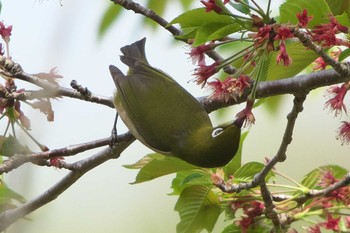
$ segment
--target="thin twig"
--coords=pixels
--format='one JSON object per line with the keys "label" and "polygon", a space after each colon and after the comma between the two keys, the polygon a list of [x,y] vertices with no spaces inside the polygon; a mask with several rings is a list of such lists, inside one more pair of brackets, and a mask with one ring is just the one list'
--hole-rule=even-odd
{"label": "thin twig", "polygon": [[298,115],[303,109],[303,104],[307,95],[295,95],[293,107],[291,111],[287,117],[287,123],[283,138],[280,146],[276,154],[266,165],[262,170],[262,171],[255,175],[254,179],[249,183],[244,183],[229,185],[225,183],[216,186],[224,192],[232,193],[235,192],[239,192],[242,190],[250,189],[255,187],[261,184],[264,180],[267,175],[273,168],[277,163],[285,160],[286,156],[286,151],[288,146],[291,142],[296,119],[297,119]]}
{"label": "thin twig", "polygon": [[294,198],[293,200],[300,204],[302,204],[311,199],[316,198],[314,197],[326,196],[338,189],[346,186],[350,185],[350,173],[348,173],[343,179],[335,183],[324,189],[320,190],[311,190],[307,193],[297,198]]}
{"label": "thin twig", "polygon": [[272,222],[275,228],[275,232],[282,232],[281,224],[279,218],[279,217],[274,207],[273,202],[270,191],[269,191],[267,187],[264,179],[260,184],[261,195],[263,199],[265,207],[265,214],[267,218],[271,219]]}
{"label": "thin twig", "polygon": [[321,57],[328,64],[333,67],[335,71],[336,71],[342,76],[348,76],[350,73],[350,68],[348,63],[341,63],[337,61],[331,57],[324,51],[322,47],[315,44],[307,33],[301,30],[297,29],[295,29],[293,34],[297,37],[304,46],[312,50]]}
{"label": "thin twig", "polygon": [[[182,31],[174,26],[169,24],[170,23],[160,16],[156,14],[153,10],[146,8],[139,4],[131,0],[110,0],[115,3],[119,5],[128,10],[131,10],[148,18],[152,20],[161,26],[166,30],[170,32],[172,35],[177,36],[182,34]],[[205,53],[214,60],[217,61],[223,60],[223,58],[216,52],[214,51],[210,51]],[[235,68],[229,65],[230,66],[225,67],[225,72],[231,74],[235,73]],[[181,40],[183,41],[187,43],[189,42],[186,40]]]}
{"label": "thin twig", "polygon": [[83,95],[75,90],[59,86],[40,79],[30,74],[25,73],[19,64],[14,62],[10,59],[0,55],[0,70],[1,74],[12,78],[16,78],[33,84],[44,89],[48,93],[49,93],[55,97],[59,97],[64,96],[84,100],[91,102],[98,103],[109,107],[114,108],[114,106],[110,98],[104,97],[91,93],[91,96],[88,97]]}
{"label": "thin twig", "polygon": [[75,80],[72,80],[70,84],[72,88],[79,92],[79,93],[87,98],[90,98],[92,93],[91,92],[87,87],[84,87],[78,84],[79,83]]}
{"label": "thin twig", "polygon": [[50,188],[37,197],[14,209],[9,210],[1,212],[0,219],[0,232],[1,232],[8,228],[14,222],[55,199],[66,190],[73,184],[81,177],[86,173],[96,167],[110,159],[118,158],[123,150],[124,151],[134,140],[130,134],[125,134],[118,137],[118,146],[112,148],[108,147],[88,158],[74,163],[72,166],[74,169],[54,185]]}
{"label": "thin twig", "polygon": [[[319,71],[308,74],[299,75],[294,77],[279,80],[271,81],[260,82],[257,88],[256,95],[256,99],[286,94],[290,94],[302,92],[308,92],[317,88],[345,82],[350,80],[350,76],[342,76],[333,70],[322,70],[324,71]],[[231,98],[225,102],[221,100],[211,98],[207,96],[197,98],[199,102],[203,105],[207,112],[209,113],[218,109],[242,103],[246,101],[249,94],[250,94],[250,90],[248,90],[240,97],[235,99]]]}
{"label": "thin twig", "polygon": [[131,10],[138,14],[140,14],[152,20],[161,26],[165,29],[169,31],[172,35],[177,36],[183,33],[182,32],[181,30],[171,25],[163,18],[157,14],[152,10],[144,7],[137,3],[130,0],[110,0],[113,2],[121,6],[127,10]]}
{"label": "thin twig", "polygon": [[[346,76],[343,76],[333,70],[323,70],[325,71],[320,71],[279,80],[260,82],[257,88],[256,99],[286,94],[297,93],[302,89],[300,88],[303,87],[302,91],[308,92],[317,88],[350,81],[350,75]],[[23,93],[14,94],[10,97],[22,100],[49,97],[59,97],[64,96],[101,104],[113,108],[113,104],[112,99],[93,94],[88,98],[74,90],[54,85],[45,81],[43,81],[25,72],[20,68],[20,70],[12,67],[21,67],[20,65],[4,57],[0,57],[0,70],[7,73],[5,74],[10,77],[15,77],[39,86],[45,90],[31,91],[27,91]],[[251,90],[247,90],[242,96],[236,99],[232,98],[227,101],[209,98],[209,96],[199,97],[197,99],[209,113],[218,109],[234,105],[245,102]]]}
{"label": "thin twig", "polygon": [[[0,166],[0,175],[9,172],[18,167],[26,163],[30,162],[34,162],[34,163],[56,157],[61,156],[63,157],[72,156],[85,151],[97,148],[103,146],[109,145],[110,139],[109,137],[100,139],[89,142],[68,146],[63,148],[34,153],[28,154],[16,154],[3,162]],[[132,135],[129,133],[126,134],[129,135],[130,140],[134,140]]]}

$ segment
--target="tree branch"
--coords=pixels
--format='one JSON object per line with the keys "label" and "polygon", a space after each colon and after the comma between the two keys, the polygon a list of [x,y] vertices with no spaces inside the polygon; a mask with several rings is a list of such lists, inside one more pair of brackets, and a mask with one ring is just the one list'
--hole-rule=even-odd
{"label": "tree branch", "polygon": [[171,25],[163,18],[157,14],[152,10],[144,7],[137,3],[130,0],[110,0],[113,2],[121,6],[127,10],[131,10],[138,14],[140,14],[152,20],[161,26],[175,36],[182,34],[182,31],[175,27]]}
{"label": "tree branch", "polygon": [[264,180],[267,175],[273,168],[278,162],[283,162],[286,158],[286,151],[288,146],[291,142],[296,119],[297,119],[298,115],[303,109],[303,104],[306,98],[306,95],[295,95],[293,107],[291,111],[287,117],[287,123],[283,138],[280,146],[276,154],[266,165],[262,170],[262,171],[255,175],[254,179],[249,183],[244,183],[229,185],[225,183],[218,183],[217,187],[221,189],[224,192],[232,193],[235,192],[239,192],[246,189],[250,189],[255,187],[261,184]]}
{"label": "tree branch", "polygon": [[118,158],[123,151],[135,140],[129,133],[118,136],[118,145],[112,148],[108,147],[101,151],[86,159],[75,162],[72,166],[74,169],[54,185],[43,193],[32,200],[14,209],[8,210],[1,213],[0,218],[0,232],[4,231],[8,227],[14,222],[55,199],[62,193],[66,190],[73,184],[81,177],[86,173],[96,167],[110,159]]}
{"label": "tree branch", "polygon": [[265,214],[267,218],[271,219],[276,231],[274,232],[282,232],[281,224],[277,213],[275,209],[274,208],[273,202],[270,191],[268,189],[265,180],[263,180],[260,184],[261,195],[263,199],[265,207]]}
{"label": "tree branch", "polygon": [[303,204],[309,200],[313,198],[322,196],[326,196],[338,189],[346,186],[350,185],[350,173],[348,173],[343,179],[335,183],[324,189],[320,190],[311,190],[307,193],[297,198],[293,198],[293,200],[300,204]]}
{"label": "tree branch", "polygon": [[[278,95],[300,93],[308,92],[317,88],[350,81],[350,75],[346,76],[341,75],[333,70],[325,70],[279,80],[260,82],[257,88],[256,97],[259,98],[264,98]],[[8,77],[17,78],[34,84],[44,89],[45,90],[31,91],[17,95],[18,99],[22,100],[46,97],[53,97],[64,96],[101,104],[109,107],[114,108],[112,100],[92,93],[88,96],[82,94],[74,90],[58,86],[39,79],[23,71],[20,65],[0,55],[0,71]],[[218,109],[234,105],[245,102],[251,90],[247,90],[241,97],[236,99],[231,98],[226,102],[222,100],[209,98],[211,96],[198,97],[197,99],[209,113]]]}
{"label": "tree branch", "polygon": [[[113,2],[121,6],[127,10],[131,10],[138,14],[140,14],[152,20],[159,25],[176,37],[177,36],[182,34],[182,31],[172,25],[169,25],[169,22],[165,20],[165,19],[158,15],[152,10],[144,7],[137,3],[132,1],[133,0],[110,0]],[[206,52],[206,54],[211,58],[216,61],[223,60],[223,59],[217,52],[213,51]],[[229,66],[225,67],[225,71],[230,74],[236,73],[235,72],[235,68],[229,65]],[[189,41],[177,38],[176,39],[184,41],[186,44]]]}
{"label": "tree branch", "polygon": [[[61,156],[65,157],[75,155],[82,152],[93,149],[103,146],[109,145],[110,137],[101,139],[75,145],[69,146],[63,148],[40,152],[28,154],[16,154],[8,159],[4,160],[2,164],[0,164],[0,174],[7,173],[20,166],[28,162],[33,162],[33,163],[52,158],[56,157]],[[129,139],[133,140],[132,134],[128,133]]]}
{"label": "tree branch", "polygon": [[324,51],[322,47],[315,44],[312,40],[310,36],[310,35],[305,32],[298,29],[295,29],[293,34],[297,37],[304,46],[312,50],[321,57],[328,64],[337,72],[342,76],[349,76],[350,72],[350,68],[348,63],[342,63],[337,61],[331,57]]}
{"label": "tree branch", "polygon": [[[260,82],[257,88],[256,97],[257,99],[262,98],[285,94],[302,94],[318,88],[345,82],[350,80],[350,75],[344,76],[339,75],[336,71],[332,70],[324,70],[322,71],[314,72],[309,74],[305,74],[279,80],[271,81]],[[226,102],[217,99],[213,99],[208,96],[202,97],[197,98],[207,111],[207,112],[211,112],[216,110],[222,108],[241,103],[246,101],[249,94],[251,90],[247,90],[240,98],[235,99],[231,98]]]}
{"label": "tree branch", "polygon": [[13,78],[16,78],[33,84],[44,89],[44,93],[48,95],[45,97],[57,97],[64,96],[72,98],[84,100],[104,105],[109,107],[114,108],[114,106],[111,99],[94,94],[93,93],[88,97],[74,90],[67,88],[61,87],[38,78],[33,75],[25,73],[20,65],[7,58],[3,56],[0,56],[0,71],[2,75]]}

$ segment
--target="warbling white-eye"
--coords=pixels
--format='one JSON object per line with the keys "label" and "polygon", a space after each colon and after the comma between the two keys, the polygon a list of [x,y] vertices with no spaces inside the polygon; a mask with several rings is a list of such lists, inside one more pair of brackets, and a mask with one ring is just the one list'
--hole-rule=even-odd
{"label": "warbling white-eye", "polygon": [[114,98],[114,104],[118,113],[123,121],[135,138],[151,149],[159,153],[179,158],[191,164],[203,167],[216,167],[223,166],[229,162],[234,156],[238,150],[242,123],[238,121],[227,123],[214,128],[206,111],[199,102],[172,78],[162,71],[151,66],[148,62],[145,55],[145,37],[143,39],[132,44],[120,48],[123,54],[120,58],[123,63],[130,67],[126,76],[116,67],[111,65],[109,68],[115,84],[117,88]]}

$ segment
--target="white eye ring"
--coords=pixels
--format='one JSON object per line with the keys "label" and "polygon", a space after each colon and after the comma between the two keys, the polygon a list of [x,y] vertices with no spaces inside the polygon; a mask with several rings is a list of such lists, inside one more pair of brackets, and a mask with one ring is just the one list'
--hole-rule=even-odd
{"label": "white eye ring", "polygon": [[213,130],[211,136],[214,138],[221,134],[224,130],[222,129],[224,128],[217,128]]}

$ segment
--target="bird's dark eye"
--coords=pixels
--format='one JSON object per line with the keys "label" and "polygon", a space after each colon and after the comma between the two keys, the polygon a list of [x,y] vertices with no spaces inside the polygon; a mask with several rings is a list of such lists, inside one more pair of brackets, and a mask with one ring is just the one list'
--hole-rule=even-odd
{"label": "bird's dark eye", "polygon": [[223,132],[223,128],[217,128],[212,131],[212,135],[210,135],[214,138],[221,134]]}

